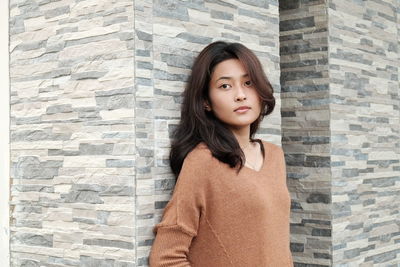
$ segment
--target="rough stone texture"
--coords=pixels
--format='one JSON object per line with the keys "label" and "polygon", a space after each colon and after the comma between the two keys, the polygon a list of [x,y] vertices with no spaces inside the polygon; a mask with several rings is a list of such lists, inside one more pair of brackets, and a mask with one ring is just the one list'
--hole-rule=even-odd
{"label": "rough stone texture", "polygon": [[329,86],[328,48],[328,18],[326,12],[326,4],[324,0],[318,1],[280,1],[280,47],[282,99],[282,145],[285,152],[289,190],[292,194],[291,239],[291,248],[294,260],[296,266],[331,266],[332,237],[331,202],[330,143]]}
{"label": "rough stone texture", "polygon": [[292,241],[291,246],[296,266],[400,266],[400,201],[398,197],[400,192],[400,117],[399,78],[400,58],[399,43],[400,1],[381,1],[305,0],[287,1],[280,1],[280,28],[282,103],[282,144],[286,153],[290,191],[294,193],[292,200]]}
{"label": "rough stone texture", "polygon": [[12,181],[11,266],[147,266],[149,252],[153,239],[152,227],[158,222],[173,189],[172,179],[167,158],[171,131],[179,119],[181,96],[193,59],[204,46],[216,40],[240,41],[255,51],[260,58],[276,92],[277,101],[276,110],[264,123],[258,136],[280,144],[280,130],[278,10],[278,1],[240,1],[234,4],[229,1],[174,1],[154,0],[121,1],[63,0],[58,1],[40,0],[10,0],[11,150]]}
{"label": "rough stone texture", "polygon": [[265,119],[257,136],[280,145],[281,136],[287,164],[288,184],[292,199],[291,234],[291,248],[296,266],[396,266],[400,265],[399,232],[400,143],[399,138],[399,67],[400,0],[281,0],[256,0],[221,1],[129,0],[108,1],[104,0],[10,0],[11,152],[11,266],[148,266],[148,256],[154,237],[151,230],[160,219],[174,186],[168,160],[171,131],[179,121],[181,96],[193,59],[204,46],[215,40],[239,41],[257,53],[274,88],[277,101],[276,111]]}
{"label": "rough stone texture", "polygon": [[136,160],[137,171],[136,176],[137,254],[137,266],[144,266],[148,265],[148,254],[154,239],[152,231],[153,226],[160,221],[163,210],[174,187],[173,178],[169,167],[168,156],[170,145],[170,133],[179,121],[182,91],[188,78],[189,69],[197,53],[209,43],[216,40],[239,41],[255,51],[259,57],[270,80],[274,87],[277,100],[276,110],[264,122],[257,136],[280,144],[280,128],[279,41],[278,36],[279,30],[278,5],[277,1],[149,1],[137,0],[135,4],[135,66],[136,92],[135,121],[136,145],[138,153]]}
{"label": "rough stone texture", "polygon": [[41,0],[10,0],[10,52],[11,100],[11,173],[12,177],[11,196],[11,266],[136,266],[135,215],[135,171],[134,92],[134,20],[133,1],[120,0],[116,1],[66,0],[55,1]]}
{"label": "rough stone texture", "polygon": [[333,264],[343,266],[350,263],[356,263],[360,266],[400,266],[400,112],[400,93],[399,84],[400,50],[399,42],[400,1],[355,1],[329,0],[328,5],[329,27],[329,55],[331,147],[330,151],[332,166],[332,230]]}

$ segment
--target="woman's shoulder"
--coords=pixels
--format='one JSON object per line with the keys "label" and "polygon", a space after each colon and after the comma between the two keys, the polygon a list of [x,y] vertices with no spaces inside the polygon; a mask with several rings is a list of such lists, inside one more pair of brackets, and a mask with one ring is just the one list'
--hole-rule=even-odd
{"label": "woman's shoulder", "polygon": [[221,167],[221,163],[217,158],[213,156],[213,154],[206,143],[202,141],[196,145],[186,156],[185,160],[186,164],[187,164],[194,168],[201,168],[202,170],[206,170],[209,175],[213,172],[212,171],[217,169]]}
{"label": "woman's shoulder", "polygon": [[203,141],[199,143],[186,155],[187,160],[194,161],[201,164],[206,164],[210,162],[211,159],[212,161],[212,154],[206,143]]}
{"label": "woman's shoulder", "polygon": [[[203,158],[207,160],[208,161],[212,159],[213,158],[212,153],[205,142],[201,140],[201,142],[197,144],[189,154],[193,156]],[[260,140],[264,147],[264,149],[268,149],[272,152],[280,152],[283,150],[281,146],[266,140],[259,138],[255,140]]]}

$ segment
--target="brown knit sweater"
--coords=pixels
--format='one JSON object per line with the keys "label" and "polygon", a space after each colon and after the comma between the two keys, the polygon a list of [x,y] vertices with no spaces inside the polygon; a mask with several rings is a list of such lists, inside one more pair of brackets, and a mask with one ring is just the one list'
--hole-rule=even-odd
{"label": "brown knit sweater", "polygon": [[258,172],[245,166],[237,175],[235,169],[213,157],[210,151],[204,143],[200,143],[186,156],[171,198],[164,210],[161,222],[154,226],[153,231],[156,235],[149,257],[150,267],[166,266],[175,267],[225,267],[229,266],[240,267],[246,266],[257,267],[292,267],[293,263],[290,247],[290,235],[289,224],[291,199],[286,184],[286,174],[284,153],[281,147],[263,140],[265,151],[265,159],[262,167]]}

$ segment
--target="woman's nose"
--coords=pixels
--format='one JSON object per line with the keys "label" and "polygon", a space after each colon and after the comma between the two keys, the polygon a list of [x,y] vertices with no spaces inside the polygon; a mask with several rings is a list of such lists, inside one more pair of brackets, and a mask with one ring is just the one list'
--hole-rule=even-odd
{"label": "woman's nose", "polygon": [[246,98],[246,96],[243,88],[240,84],[237,88],[238,88],[236,92],[236,99],[237,101],[241,100],[245,100]]}

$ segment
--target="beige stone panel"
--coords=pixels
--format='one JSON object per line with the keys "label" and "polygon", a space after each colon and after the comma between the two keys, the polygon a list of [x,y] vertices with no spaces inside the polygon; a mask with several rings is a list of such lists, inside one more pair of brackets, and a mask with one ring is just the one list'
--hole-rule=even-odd
{"label": "beige stone panel", "polygon": [[64,158],[63,167],[98,167],[105,168],[106,163],[105,162],[108,157],[109,159],[109,156],[104,157],[98,156],[88,155],[90,156],[76,156],[66,157]]}
{"label": "beige stone panel", "polygon": [[111,110],[109,111],[105,110],[101,110],[100,112],[100,116],[101,116],[103,120],[112,120],[129,119],[134,117],[135,113],[135,111],[131,109],[118,109],[116,110]]}
{"label": "beige stone panel", "polygon": [[130,197],[126,196],[120,197],[122,196],[102,196],[101,198],[104,202],[105,205],[116,204],[128,204],[133,202],[134,200]]}
{"label": "beige stone panel", "polygon": [[55,187],[59,185],[69,185],[69,187],[72,182],[70,181],[72,180],[71,176],[59,176],[61,175],[54,177],[52,180],[53,185],[55,185]]}
{"label": "beige stone panel", "polygon": [[53,231],[53,241],[58,242],[78,243],[82,243],[82,240],[84,235],[82,231],[72,232],[74,233],[62,231],[58,232],[59,231]]}
{"label": "beige stone panel", "polygon": [[[185,28],[181,27],[172,26],[164,23],[165,24],[153,24],[153,34],[160,35],[162,35],[166,37],[175,37],[180,33],[185,32]],[[205,18],[205,16],[204,12],[200,12],[196,11],[194,12],[201,13]],[[189,15],[192,12],[194,11],[188,8]]]}
{"label": "beige stone panel", "polygon": [[72,210],[72,213],[73,217],[80,217],[85,218],[96,219],[97,217],[97,212],[95,210],[87,209],[76,209],[76,208]]}
{"label": "beige stone panel", "polygon": [[140,183],[137,184],[137,188],[136,193],[141,196],[144,195],[150,195],[154,193],[154,180],[150,179],[142,179],[141,178]]}
{"label": "beige stone panel", "polygon": [[[134,64],[134,62],[132,58],[117,58],[119,59],[106,60],[102,60],[86,61],[78,63],[72,67],[72,72],[76,73],[77,72],[91,71],[95,70],[100,71],[106,71],[113,70],[111,69],[122,67],[120,68],[125,68],[130,64]],[[133,70],[130,71],[133,73]]]}
{"label": "beige stone panel", "polygon": [[73,132],[71,136],[70,140],[76,140],[77,142],[84,143],[89,143],[93,145],[98,144],[103,144],[105,143],[103,139],[102,141],[102,134],[104,134],[100,131],[96,132]]}
{"label": "beige stone panel", "polygon": [[40,150],[36,149],[30,149],[32,150],[26,149],[22,146],[20,147],[23,147],[19,149],[15,149],[11,150],[10,154],[11,156],[11,160],[15,161],[19,161],[18,160],[19,157],[28,155],[29,156],[35,155],[37,157],[43,157],[47,156],[49,152],[48,152],[47,148],[41,149]]}
{"label": "beige stone panel", "polygon": [[19,78],[24,77],[31,76],[52,71],[58,68],[58,62],[44,62],[40,63],[37,63],[33,65],[27,65],[11,66],[10,71],[10,76],[13,78]]}
{"label": "beige stone panel", "polygon": [[115,155],[133,155],[135,152],[135,146],[134,144],[126,143],[118,143],[114,145],[114,148],[112,154]]}
{"label": "beige stone panel", "polygon": [[131,7],[132,3],[131,2],[123,1],[118,1],[98,0],[89,0],[85,1],[82,1],[77,3],[71,7],[71,11],[70,16],[73,17],[77,17],[91,14],[104,11],[105,10],[109,10],[113,8],[120,7]]}
{"label": "beige stone panel", "polygon": [[134,173],[134,169],[132,168],[104,168],[98,169],[100,168],[93,168],[89,167],[84,170],[87,176],[96,174],[101,175],[112,175],[117,176],[122,175],[120,176],[129,175],[133,175]]}
{"label": "beige stone panel", "polygon": [[40,193],[38,192],[24,192],[24,194],[20,194],[19,192],[15,192],[11,191],[10,193],[13,203],[19,203],[23,201],[39,201],[40,195]]}
{"label": "beige stone panel", "polygon": [[352,135],[348,134],[346,136],[348,140],[348,144],[351,144],[356,147],[360,147],[364,142],[368,142],[368,140],[366,136],[364,135]]}
{"label": "beige stone panel", "polygon": [[130,200],[133,202],[126,204],[106,204],[98,205],[94,207],[95,210],[108,211],[125,213],[128,212],[132,212],[133,210],[132,208],[134,207],[133,203],[134,203],[132,199]]}
{"label": "beige stone panel", "polygon": [[[135,83],[131,76],[127,78],[120,78],[116,80],[112,80],[102,81],[101,82],[102,87],[107,88],[107,90],[118,89],[123,88],[130,87],[134,86]],[[150,87],[150,88],[154,89],[151,87]]]}
{"label": "beige stone panel", "polygon": [[100,224],[95,225],[83,224],[80,226],[82,230],[87,231],[101,233],[106,235],[110,234],[115,235],[131,237],[135,235],[135,228],[131,227],[123,226],[118,226],[98,225]]}
{"label": "beige stone panel", "polygon": [[[332,198],[332,203],[334,203],[348,201],[349,199],[347,195],[333,195]],[[335,222],[335,227],[337,227],[337,225]],[[343,225],[346,226],[347,226],[347,224]]]}
{"label": "beige stone panel", "polygon": [[107,259],[111,259],[127,261],[134,261],[135,259],[135,254],[132,249],[124,249],[112,247],[106,247],[100,246],[90,245],[73,244],[70,249],[74,250],[79,251],[80,255],[83,256],[87,256],[102,259],[106,258]]}
{"label": "beige stone panel", "polygon": [[371,103],[370,104],[369,110],[373,110],[375,115],[380,114],[388,116],[386,115],[388,114],[394,114],[394,108],[393,104],[386,104],[388,105],[383,104]]}
{"label": "beige stone panel", "polygon": [[112,25],[105,27],[96,27],[88,29],[83,31],[67,33],[63,35],[63,39],[67,41],[70,40],[77,40],[90,37],[99,36],[117,32],[121,29],[119,24],[112,24]]}
{"label": "beige stone panel", "polygon": [[78,113],[76,112],[70,112],[66,113],[59,113],[47,115],[42,115],[41,117],[42,121],[46,121],[61,120],[65,120],[78,119]]}
{"label": "beige stone panel", "polygon": [[[157,35],[155,35],[153,36],[155,44],[159,47],[159,50],[158,51],[164,51],[163,48],[163,44],[170,44],[171,42],[171,38],[169,37]],[[179,38],[173,38],[173,41],[175,49],[179,49],[185,47],[186,44],[187,46],[187,41]],[[201,51],[196,48],[198,47],[203,47],[204,49],[204,45],[195,44],[191,43],[191,50],[194,51]],[[169,45],[168,48],[166,45],[165,49],[169,49]],[[155,53],[157,53],[157,51],[153,51]],[[157,62],[153,62],[154,64]],[[161,23],[163,22],[158,22]]]}
{"label": "beige stone panel", "polygon": [[79,31],[85,31],[89,30],[93,28],[101,27],[104,23],[104,17],[92,17],[94,18],[84,19],[83,19],[79,21],[76,23],[78,27]]}
{"label": "beige stone panel", "polygon": [[[131,68],[123,67],[116,66],[115,69],[110,70],[102,77],[98,79],[100,82],[107,81],[111,81],[118,80],[124,78],[130,78],[131,85],[135,84],[134,83],[134,79],[133,78],[134,74]],[[127,62],[127,65],[133,65],[133,61],[132,64],[131,64]]]}
{"label": "beige stone panel", "polygon": [[69,231],[78,231],[80,230],[78,222],[67,222],[59,220],[56,220],[52,221],[43,221],[42,224],[43,229],[47,229],[53,231],[57,230],[61,230],[65,231],[66,229]]}
{"label": "beige stone panel", "polygon": [[[63,150],[78,151],[79,149],[79,143],[80,145],[79,141],[75,140],[65,140],[67,141],[63,141],[63,145],[62,148]],[[73,166],[76,167],[80,167],[78,166]]]}
{"label": "beige stone panel", "polygon": [[[13,216],[12,217],[17,219],[28,220],[41,221],[43,216],[43,214],[34,213],[30,212],[14,212]],[[28,226],[27,228],[29,229]]]}
{"label": "beige stone panel", "polygon": [[[148,69],[136,69],[136,73],[135,71],[136,77],[144,78],[148,78],[152,79],[153,71]],[[149,61],[143,60],[141,60],[147,62]],[[150,63],[152,63],[151,61]]]}
{"label": "beige stone panel", "polygon": [[88,97],[84,98],[77,98],[69,99],[69,103],[73,108],[86,107],[94,107],[97,105],[96,101],[94,97]]}
{"label": "beige stone panel", "polygon": [[16,4],[13,8],[9,7],[9,17],[14,17],[21,14],[19,7]]}
{"label": "beige stone panel", "polygon": [[[262,20],[244,15],[241,15],[237,13],[238,14],[234,14],[235,18],[236,19],[241,22],[241,26],[245,27],[246,28],[250,28],[254,27],[259,28],[265,28],[265,26],[266,22]],[[241,39],[244,40],[251,40],[258,39],[260,38],[256,35],[250,35],[254,37],[251,39]],[[243,34],[242,32],[241,34]]]}
{"label": "beige stone panel", "polygon": [[20,60],[25,60],[39,57],[45,53],[46,51],[46,49],[44,48],[40,48],[38,49],[26,51],[10,51],[13,53],[10,62],[10,64],[14,65]]}
{"label": "beige stone panel", "polygon": [[52,126],[52,133],[65,133],[76,132],[82,129],[83,128],[82,123],[74,123],[72,124],[67,122],[63,124],[62,123],[54,124]]}
{"label": "beige stone panel", "polygon": [[60,195],[57,193],[53,193],[39,192],[40,194],[40,198],[44,198],[50,200],[58,200],[60,199]]}
{"label": "beige stone panel", "polygon": [[19,82],[14,82],[11,88],[11,91],[16,91],[19,98],[28,98],[36,96],[38,96],[39,88],[41,81],[39,80],[35,80],[37,81]]}
{"label": "beige stone panel", "polygon": [[10,62],[9,63],[11,64],[15,61],[17,60],[14,60],[14,54],[18,52],[16,51],[14,52],[15,47],[24,42],[20,40],[12,40],[14,39],[10,36],[9,46],[10,58],[9,57]]}
{"label": "beige stone panel", "polygon": [[12,245],[12,251],[19,252],[23,252],[38,255],[54,256],[63,258],[65,251],[64,249],[47,247],[44,249],[40,246],[31,246],[19,245],[16,244]]}
{"label": "beige stone panel", "polygon": [[42,103],[36,102],[24,102],[22,103],[17,103],[10,106],[11,112],[15,117],[23,117],[27,116],[30,117],[35,116],[39,116],[46,113],[46,107],[44,107]]}
{"label": "beige stone panel", "polygon": [[[368,166],[366,162],[367,161],[353,160],[346,160],[344,166],[354,168],[366,169]],[[351,147],[359,148],[357,146],[353,146],[353,143]],[[347,143],[346,146],[348,146]]]}
{"label": "beige stone panel", "polygon": [[75,183],[88,184],[86,183],[101,184],[108,184],[124,186],[133,186],[134,184],[134,179],[133,177],[118,175],[113,176],[99,175],[91,175],[85,174],[85,176],[79,177],[75,177],[74,182]]}
{"label": "beige stone panel", "polygon": [[[210,9],[213,10],[225,12],[233,14],[237,13],[237,11],[235,7],[234,8],[221,5],[216,3],[210,2],[205,2],[204,5],[205,7]],[[238,4],[239,1],[235,3],[236,4]],[[211,22],[206,23],[209,25],[210,23]]]}
{"label": "beige stone panel", "polygon": [[370,65],[368,65],[360,63],[355,62],[351,62],[347,60],[334,58],[330,57],[329,62],[330,60],[330,64],[334,64],[338,65],[342,67],[342,71],[340,72],[344,73],[342,72],[346,70],[353,72],[356,70],[356,72],[362,70],[373,70],[373,67]]}
{"label": "beige stone panel", "polygon": [[41,17],[36,17],[24,19],[25,32],[33,32],[42,29],[47,28],[51,28],[51,26],[56,25],[58,24],[56,23],[51,23],[46,20],[44,16],[39,16]]}
{"label": "beige stone panel", "polygon": [[64,208],[48,208],[45,214],[43,214],[43,220],[46,221],[56,221],[61,220],[65,222],[72,222],[72,210],[69,208]]}
{"label": "beige stone panel", "polygon": [[42,11],[45,11],[65,6],[70,5],[75,3],[75,1],[69,0],[63,0],[61,1],[54,2],[50,2],[43,4],[41,4],[39,9]]}
{"label": "beige stone panel", "polygon": [[[75,98],[79,97],[84,98],[90,97],[94,98],[94,94],[93,91],[98,90],[102,90],[107,89],[96,79],[86,79],[84,80],[73,80],[69,81],[65,84],[62,87],[65,93],[71,93],[71,95]],[[67,98],[68,99],[69,94],[66,94],[64,98],[63,99]],[[68,102],[69,100],[72,104],[73,99],[69,99]]]}
{"label": "beige stone panel", "polygon": [[122,50],[126,50],[126,42],[124,41],[116,40],[112,39],[114,40],[110,40],[98,41],[98,42],[79,45],[67,47],[59,53],[59,60],[68,60],[76,58],[84,58],[90,56],[105,54],[109,54],[110,50],[116,52]]}
{"label": "beige stone panel", "polygon": [[[70,248],[71,250],[72,243],[70,242],[64,242],[54,241],[53,239],[53,247],[56,248],[61,248],[66,250],[67,252]],[[65,258],[66,257],[62,258],[65,259]]]}
{"label": "beige stone panel", "polygon": [[[11,40],[16,41],[26,42],[27,40],[31,41],[32,40],[38,41],[41,40],[45,40],[52,36],[56,35],[56,33],[57,27],[45,27],[45,28],[33,31],[27,31],[14,35],[11,36]],[[40,49],[45,51],[45,48]]]}
{"label": "beige stone panel", "polygon": [[54,185],[54,192],[60,194],[65,194],[69,193],[72,186],[70,185]]}

